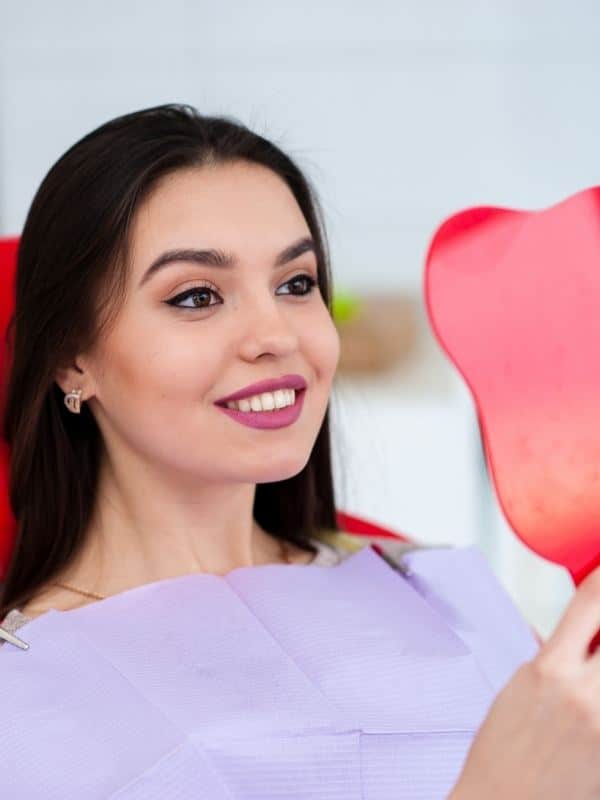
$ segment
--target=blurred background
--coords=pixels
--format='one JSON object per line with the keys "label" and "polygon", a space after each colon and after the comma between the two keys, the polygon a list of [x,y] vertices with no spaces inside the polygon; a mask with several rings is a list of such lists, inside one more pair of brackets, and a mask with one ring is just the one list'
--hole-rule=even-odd
{"label": "blurred background", "polygon": [[80,137],[114,116],[164,102],[188,102],[204,113],[231,115],[274,141],[294,157],[313,182],[322,203],[331,248],[337,320],[342,340],[342,359],[332,402],[337,507],[424,542],[478,546],[488,556],[491,566],[524,615],[544,637],[550,634],[574,590],[568,571],[525,549],[503,518],[486,470],[473,397],[431,333],[424,309],[422,280],[425,254],[434,229],[449,215],[472,204],[534,209],[548,206],[579,190],[600,183],[600,49],[600,6],[594,2],[436,0],[286,3],[262,0],[248,4],[192,2],[188,0],[105,0],[101,2],[0,2],[0,237],[19,234],[34,193],[53,162]]}

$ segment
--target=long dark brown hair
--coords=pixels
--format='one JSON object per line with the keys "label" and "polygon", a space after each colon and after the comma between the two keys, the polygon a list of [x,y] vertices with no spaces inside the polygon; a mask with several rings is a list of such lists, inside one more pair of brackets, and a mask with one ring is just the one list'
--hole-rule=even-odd
{"label": "long dark brown hair", "polygon": [[[86,403],[77,416],[63,405],[64,394],[54,379],[59,368],[73,363],[77,353],[91,348],[117,313],[125,293],[129,227],[135,211],[159,179],[175,170],[242,159],[268,167],[287,183],[303,213],[315,243],[320,292],[332,314],[330,263],[322,210],[311,184],[291,158],[274,144],[230,117],[205,116],[188,104],[164,104],[126,114],[101,125],[69,148],[49,170],[33,199],[20,239],[15,284],[15,309],[8,326],[6,342],[9,364],[4,392],[3,435],[10,449],[9,500],[17,526],[13,551],[0,592],[0,621],[11,608],[22,606],[72,561],[82,547],[95,500],[102,442],[100,431]],[[322,529],[337,530],[331,460],[329,405],[307,464],[297,475],[279,482],[257,484],[253,514],[257,523],[270,533],[315,554],[317,549],[307,540]]]}

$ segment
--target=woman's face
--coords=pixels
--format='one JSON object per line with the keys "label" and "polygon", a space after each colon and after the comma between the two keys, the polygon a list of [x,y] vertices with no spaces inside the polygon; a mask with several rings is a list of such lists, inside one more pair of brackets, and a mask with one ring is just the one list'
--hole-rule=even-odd
{"label": "woman's face", "polygon": [[[317,258],[310,249],[276,267],[279,254],[311,233],[288,185],[269,169],[242,161],[225,165],[188,169],[166,176],[138,210],[131,230],[131,257],[127,299],[114,326],[89,356],[77,360],[91,377],[89,405],[99,424],[112,459],[121,448],[184,481],[261,483],[282,480],[297,474],[306,465],[325,414],[339,357],[340,339],[317,285],[311,289],[309,279],[292,280],[303,274],[317,280]],[[298,373],[307,383],[301,415],[287,427],[263,429],[244,426],[215,405],[215,401],[257,381]],[[165,265],[143,281],[147,269],[164,252],[174,250],[218,250],[235,258],[235,266],[212,266],[179,259]]]}

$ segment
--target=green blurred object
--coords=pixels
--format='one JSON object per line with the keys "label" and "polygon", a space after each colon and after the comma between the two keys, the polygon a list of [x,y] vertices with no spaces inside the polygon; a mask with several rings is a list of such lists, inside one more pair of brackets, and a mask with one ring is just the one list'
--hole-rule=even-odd
{"label": "green blurred object", "polygon": [[348,291],[334,292],[332,303],[332,310],[334,322],[339,323],[343,323],[352,319],[358,315],[362,306],[359,296]]}

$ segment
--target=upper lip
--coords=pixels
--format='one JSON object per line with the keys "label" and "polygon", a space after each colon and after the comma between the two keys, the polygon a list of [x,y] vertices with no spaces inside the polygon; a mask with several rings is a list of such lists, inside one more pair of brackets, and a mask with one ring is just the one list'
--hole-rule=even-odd
{"label": "upper lip", "polygon": [[216,400],[214,404],[223,405],[229,402],[259,394],[265,392],[272,392],[281,389],[293,389],[298,390],[305,389],[307,385],[306,381],[301,375],[295,374],[290,374],[274,379],[266,379],[249,385],[231,394]]}

